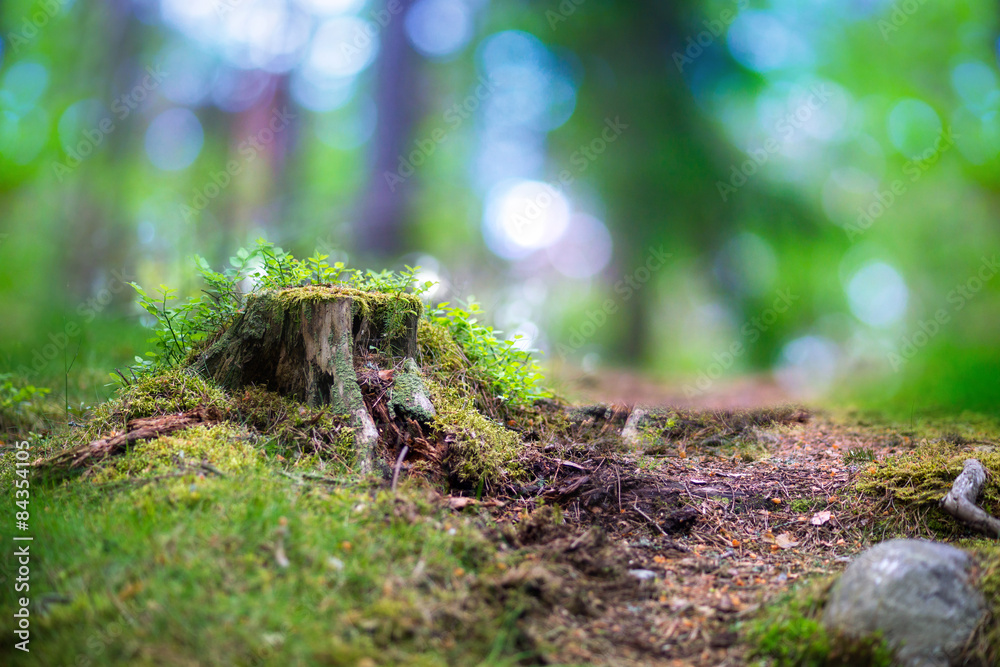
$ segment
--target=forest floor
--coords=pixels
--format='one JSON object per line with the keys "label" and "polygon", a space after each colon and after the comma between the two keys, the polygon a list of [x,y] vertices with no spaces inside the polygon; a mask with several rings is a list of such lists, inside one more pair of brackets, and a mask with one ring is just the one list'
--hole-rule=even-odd
{"label": "forest floor", "polygon": [[[774,663],[755,656],[748,629],[791,592],[840,572],[857,552],[883,539],[897,535],[943,537],[930,503],[897,522],[891,497],[860,492],[856,481],[882,462],[941,444],[956,448],[952,455],[997,444],[993,422],[967,418],[896,425],[859,414],[790,407],[778,388],[754,379],[722,388],[700,403],[624,375],[571,381],[587,410],[560,437],[525,437],[528,447],[520,463],[532,481],[464,492],[421,481],[426,465],[401,464],[398,488],[383,480],[361,480],[311,457],[256,449],[235,430],[204,444],[176,436],[141,445],[101,471],[66,481],[33,483],[31,500],[36,601],[32,654],[14,652],[12,635],[5,635],[0,658],[5,664],[304,665],[460,664],[465,665],[669,665],[728,666]],[[634,449],[607,445],[609,434],[617,437],[634,403],[672,404],[672,435]],[[0,558],[3,616],[16,601],[9,589],[14,563],[9,553]],[[15,449],[12,440],[1,448],[3,481],[13,476]],[[56,445],[42,443],[32,457],[53,454]],[[948,528],[945,538],[969,537],[963,530]],[[950,464],[941,470],[941,485],[955,472]]]}

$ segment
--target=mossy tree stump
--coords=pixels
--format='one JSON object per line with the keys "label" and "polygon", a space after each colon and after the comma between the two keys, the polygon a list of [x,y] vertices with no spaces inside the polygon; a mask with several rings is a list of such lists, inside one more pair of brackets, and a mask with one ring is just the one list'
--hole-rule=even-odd
{"label": "mossy tree stump", "polygon": [[315,406],[329,405],[339,414],[349,417],[355,432],[356,467],[367,472],[374,468],[374,448],[379,434],[365,405],[354,367],[355,354],[375,352],[396,357],[414,357],[416,353],[416,334],[422,305],[418,297],[406,293],[388,294],[334,287],[308,286],[276,291],[266,291],[249,296],[245,308],[223,335],[200,356],[200,366],[220,385],[231,390],[248,385],[258,385]]}

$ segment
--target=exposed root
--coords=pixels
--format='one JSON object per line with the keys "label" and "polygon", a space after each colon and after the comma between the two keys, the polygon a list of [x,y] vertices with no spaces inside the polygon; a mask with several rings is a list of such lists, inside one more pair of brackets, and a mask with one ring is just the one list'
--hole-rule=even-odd
{"label": "exposed root", "polygon": [[967,459],[964,463],[963,472],[957,477],[948,493],[941,502],[943,508],[947,513],[976,530],[1000,538],[1000,520],[986,512],[975,503],[987,478],[986,470],[977,459]]}
{"label": "exposed root", "polygon": [[221,421],[223,415],[213,408],[199,407],[180,414],[176,414],[134,419],[128,422],[126,432],[108,438],[104,438],[80,445],[59,453],[47,459],[41,459],[33,463],[35,467],[45,469],[76,469],[92,465],[110,456],[124,452],[130,444],[145,440],[151,440],[170,433],[198,425],[210,425]]}

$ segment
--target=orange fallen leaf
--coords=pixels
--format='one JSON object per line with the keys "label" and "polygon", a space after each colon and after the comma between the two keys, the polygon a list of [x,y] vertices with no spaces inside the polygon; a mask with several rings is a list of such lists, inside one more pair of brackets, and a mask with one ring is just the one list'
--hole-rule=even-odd
{"label": "orange fallen leaf", "polygon": [[381,381],[388,381],[393,379],[394,371],[392,368],[387,370],[383,370],[378,372],[378,376]]}

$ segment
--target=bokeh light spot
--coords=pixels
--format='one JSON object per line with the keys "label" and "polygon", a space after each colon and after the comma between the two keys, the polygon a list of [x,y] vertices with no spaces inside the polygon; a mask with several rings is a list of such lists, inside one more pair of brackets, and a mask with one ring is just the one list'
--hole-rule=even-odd
{"label": "bokeh light spot", "polygon": [[153,120],[146,132],[145,139],[145,150],[150,160],[157,168],[167,171],[175,171],[183,169],[191,165],[200,153],[204,140],[204,132],[201,124],[194,112],[184,108],[174,108],[161,113]]}
{"label": "bokeh light spot", "polygon": [[737,62],[754,71],[763,72],[795,66],[808,67],[813,61],[813,50],[772,11],[744,10],[737,17],[729,28],[727,39],[730,51]]}
{"label": "bokeh light spot", "polygon": [[908,300],[908,290],[904,280],[896,269],[884,262],[873,261],[860,268],[849,281],[846,290],[850,309],[857,318],[873,327],[885,327],[896,323],[905,313]]}
{"label": "bokeh light spot", "polygon": [[28,61],[14,63],[7,71],[0,86],[0,107],[21,115],[32,109],[47,88],[49,77],[48,69],[40,63]]}
{"label": "bokeh light spot", "polygon": [[888,130],[891,143],[905,156],[914,160],[924,157],[928,151],[933,151],[936,143],[942,133],[942,123],[936,111],[925,102],[915,99],[903,99],[894,106],[888,116]]}
{"label": "bokeh light spot", "polygon": [[613,243],[611,235],[604,223],[593,216],[582,214],[575,214],[571,219],[568,228],[557,241],[545,250],[550,262],[557,271],[570,278],[583,279],[596,275],[606,267],[612,256]]}
{"label": "bokeh light spot", "polygon": [[353,16],[340,16],[323,21],[316,30],[305,64],[309,73],[319,76],[337,78],[355,76],[371,64],[377,53],[379,41],[378,26]]}
{"label": "bokeh light spot", "polygon": [[472,15],[469,7],[460,0],[418,0],[407,13],[405,23],[407,35],[415,48],[422,54],[429,57],[443,59],[455,54],[467,45],[472,36]]}
{"label": "bokeh light spot", "polygon": [[519,181],[512,184],[498,184],[489,194],[485,205],[484,226],[484,236],[492,251],[502,257],[510,259],[520,258],[536,250],[547,247],[559,239],[568,226],[570,217],[570,206],[564,195],[547,183],[536,181]]}

